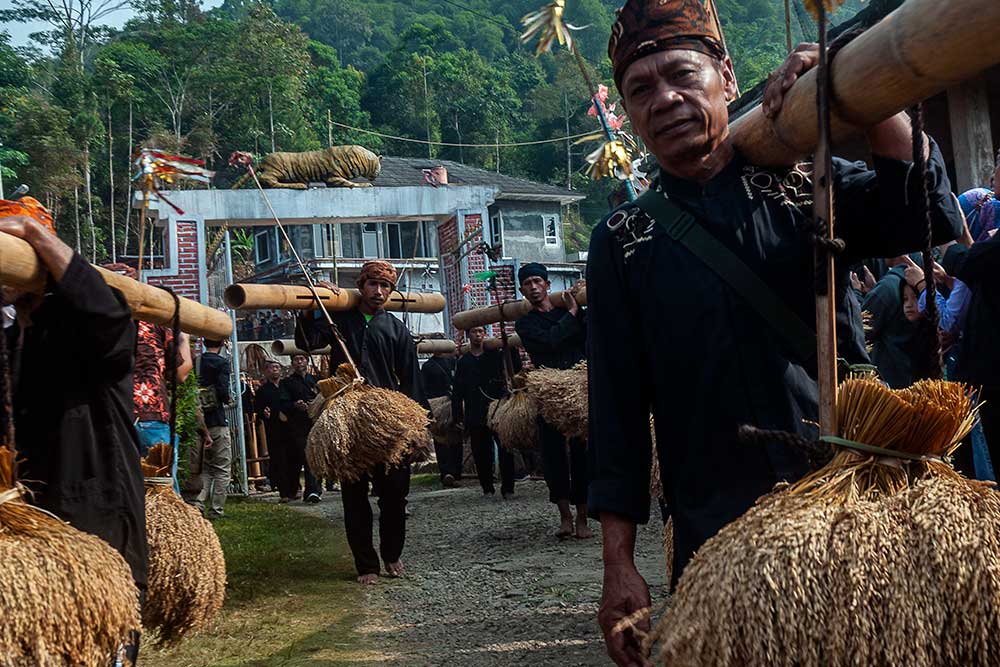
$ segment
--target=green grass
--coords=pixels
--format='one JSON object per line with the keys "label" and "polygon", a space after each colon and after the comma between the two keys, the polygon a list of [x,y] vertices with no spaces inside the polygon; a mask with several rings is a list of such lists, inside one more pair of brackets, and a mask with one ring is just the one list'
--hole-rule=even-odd
{"label": "green grass", "polygon": [[354,564],[340,526],[286,507],[250,500],[230,499],[226,506],[227,517],[215,523],[226,556],[228,580],[226,602],[218,623],[201,634],[187,637],[177,647],[160,650],[145,644],[139,662],[144,667],[332,667],[380,663],[379,657],[366,650],[356,630],[363,619],[362,590],[355,582]]}
{"label": "green grass", "polygon": [[421,473],[411,475],[410,485],[412,489],[416,489],[438,487],[439,489],[441,485],[439,473]]}

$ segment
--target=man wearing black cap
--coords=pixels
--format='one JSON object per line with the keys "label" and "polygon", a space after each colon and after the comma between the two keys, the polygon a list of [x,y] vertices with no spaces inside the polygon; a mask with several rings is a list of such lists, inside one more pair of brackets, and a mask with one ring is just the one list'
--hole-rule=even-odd
{"label": "man wearing black cap", "polygon": [[[516,330],[533,364],[537,367],[568,369],[586,358],[586,310],[580,307],[570,293],[565,291],[562,303],[554,304],[549,297],[550,283],[546,267],[537,263],[529,263],[519,269],[518,276],[521,292],[534,309],[516,322]],[[561,538],[574,535],[578,538],[588,538],[592,535],[587,522],[587,504],[588,482],[586,443],[577,440],[569,441],[552,426],[540,419],[540,430],[544,471],[551,501],[559,507],[561,523],[557,536]],[[571,505],[575,505],[577,510],[575,522],[571,510]],[[576,288],[583,288],[583,281],[579,281]]]}
{"label": "man wearing black cap", "polygon": [[[618,208],[592,232],[588,266],[591,513],[601,519],[605,560],[604,592],[599,617],[611,658],[619,665],[642,665],[638,633],[613,631],[618,620],[649,605],[648,587],[633,563],[636,524],[649,521],[650,413],[654,414],[663,486],[674,521],[674,580],[700,546],[780,481],[797,479],[808,468],[803,454],[774,443],[754,444],[738,439],[741,424],[814,436],[818,410],[815,352],[814,251],[810,241],[812,187],[810,164],[774,169],[751,163],[738,152],[730,137],[727,105],[737,97],[737,85],[714,8],[710,0],[627,0],[613,28],[609,48],[615,80],[636,133],[655,156],[660,167],[644,199]],[[850,288],[847,267],[865,258],[895,256],[921,248],[928,225],[922,211],[921,173],[912,168],[911,126],[903,113],[863,130],[873,156],[873,166],[834,159],[836,234],[845,242],[834,285],[840,354],[852,363],[867,361],[859,306]],[[925,139],[934,244],[958,237],[962,228],[939,149]],[[786,90],[819,60],[816,44],[798,48],[771,79],[764,96],[764,113],[779,113]]]}

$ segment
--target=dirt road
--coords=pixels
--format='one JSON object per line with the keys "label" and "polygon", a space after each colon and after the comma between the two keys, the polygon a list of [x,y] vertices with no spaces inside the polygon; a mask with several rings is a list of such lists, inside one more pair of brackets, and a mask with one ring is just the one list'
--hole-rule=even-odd
{"label": "dirt road", "polygon": [[[440,490],[435,487],[411,491],[407,542],[403,558],[409,574],[401,580],[382,579],[366,591],[367,607],[361,633],[384,657],[380,664],[396,667],[523,665],[561,667],[609,665],[595,619],[601,591],[600,529],[594,524],[595,538],[559,540],[555,536],[557,512],[548,502],[544,481],[519,482],[515,499],[507,501],[483,497],[475,481],[466,479],[463,488]],[[655,521],[639,530],[636,562],[650,585],[655,604],[662,599],[665,580],[660,528]],[[333,521],[333,529],[342,531],[342,507],[338,493],[331,493],[317,506],[301,506],[302,511],[319,514]]]}

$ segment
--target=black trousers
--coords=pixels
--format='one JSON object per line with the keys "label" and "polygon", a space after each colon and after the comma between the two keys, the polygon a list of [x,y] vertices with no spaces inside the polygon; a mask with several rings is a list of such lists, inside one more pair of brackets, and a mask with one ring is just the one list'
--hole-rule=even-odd
{"label": "black trousers", "polygon": [[304,470],[304,476],[305,486],[303,494],[303,499],[314,493],[322,496],[322,489],[318,481],[309,468],[305,458],[305,449],[309,431],[288,430],[284,438],[283,444],[285,448],[284,459],[285,465],[280,477],[285,485],[283,489],[279,488],[281,497],[293,498],[301,488],[299,480],[300,473]]}
{"label": "black trousers", "polygon": [[387,469],[381,465],[355,482],[343,483],[341,494],[344,507],[345,530],[359,576],[380,573],[379,555],[375,552],[372,533],[373,515],[368,496],[369,484],[378,497],[379,515],[379,551],[384,564],[399,561],[405,543],[406,523],[405,510],[410,483],[410,464],[406,463],[399,466]]}
{"label": "black trousers", "polygon": [[501,493],[512,493],[514,489],[514,459],[512,453],[502,447],[498,447],[494,433],[487,426],[473,426],[468,428],[471,448],[479,480],[484,493],[495,493],[494,480],[494,451],[500,449],[498,455],[501,479]]}
{"label": "black trousers", "polygon": [[543,420],[539,419],[543,463],[545,480],[549,489],[550,502],[557,503],[561,500],[569,500],[572,505],[586,504],[589,484],[586,443],[575,440],[568,442],[565,437],[556,429]]}
{"label": "black trousers", "polygon": [[441,479],[450,474],[456,479],[461,478],[462,472],[463,442],[460,440],[454,443],[443,443],[435,440],[435,450]]}
{"label": "black trousers", "polygon": [[272,488],[278,490],[281,497],[286,497],[288,486],[286,479],[286,471],[288,466],[287,457],[287,443],[283,440],[283,435],[277,427],[265,428],[268,451],[268,475]]}

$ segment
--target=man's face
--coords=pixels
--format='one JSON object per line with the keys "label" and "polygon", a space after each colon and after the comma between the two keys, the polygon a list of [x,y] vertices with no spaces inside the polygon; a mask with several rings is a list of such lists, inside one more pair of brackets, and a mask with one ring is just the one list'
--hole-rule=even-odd
{"label": "man's face", "polygon": [[550,288],[550,282],[538,276],[532,276],[525,279],[521,286],[521,292],[526,299],[534,306],[536,306],[543,302],[547,296]]}
{"label": "man's face", "polygon": [[271,363],[266,365],[264,370],[265,378],[269,381],[273,382],[277,382],[280,377],[281,369],[280,365],[276,363]]}
{"label": "man's face", "polygon": [[294,372],[300,373],[305,371],[308,365],[308,361],[305,355],[296,355],[292,357],[291,362],[292,368]]}
{"label": "man's face", "polygon": [[363,285],[360,291],[362,299],[371,310],[381,310],[388,299],[393,290],[393,286],[385,280],[371,279],[367,279]]}
{"label": "man's face", "polygon": [[694,160],[712,153],[728,135],[728,117],[727,102],[736,97],[736,82],[730,60],[719,63],[709,56],[692,50],[666,50],[645,56],[629,66],[622,79],[622,95],[633,127],[651,150],[668,169],[670,162]]}
{"label": "man's face", "polygon": [[468,333],[470,342],[474,345],[480,345],[485,339],[486,335],[484,327],[475,327],[470,329]]}

